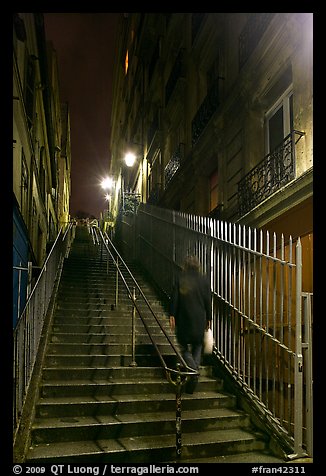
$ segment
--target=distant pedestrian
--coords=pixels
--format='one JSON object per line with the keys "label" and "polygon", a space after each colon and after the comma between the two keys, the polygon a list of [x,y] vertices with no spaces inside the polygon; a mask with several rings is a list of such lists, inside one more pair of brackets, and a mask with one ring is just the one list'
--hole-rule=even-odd
{"label": "distant pedestrian", "polygon": [[[184,267],[173,290],[170,303],[170,327],[173,332],[175,328],[177,339],[181,349],[181,354],[188,365],[195,370],[199,370],[201,361],[202,347],[205,330],[211,327],[211,290],[209,281],[200,271],[200,266],[199,262],[195,256],[191,256],[185,259]],[[193,377],[186,385],[186,393],[193,393],[198,383],[198,377]]]}

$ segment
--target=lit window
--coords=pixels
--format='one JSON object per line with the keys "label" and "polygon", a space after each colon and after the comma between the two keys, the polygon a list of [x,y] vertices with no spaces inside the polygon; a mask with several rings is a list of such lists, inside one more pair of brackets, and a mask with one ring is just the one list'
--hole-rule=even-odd
{"label": "lit window", "polygon": [[128,50],[127,49],[125,60],[125,75],[127,75],[129,62]]}
{"label": "lit window", "polygon": [[267,154],[272,152],[281,145],[285,138],[293,129],[293,92],[290,87],[274,105],[266,115],[266,152]]}

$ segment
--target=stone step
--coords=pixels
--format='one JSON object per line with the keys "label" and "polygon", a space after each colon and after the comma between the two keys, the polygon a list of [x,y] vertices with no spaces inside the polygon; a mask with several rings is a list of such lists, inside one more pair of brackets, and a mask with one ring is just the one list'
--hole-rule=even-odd
{"label": "stone step", "polygon": [[[132,345],[131,347],[131,342],[119,343],[77,343],[54,343],[50,342],[48,345],[48,349],[49,353],[62,355],[67,354],[77,354],[90,355],[94,354],[107,355],[131,355]],[[146,354],[150,357],[152,355],[157,355],[154,347],[151,343],[145,344],[146,343],[136,344],[136,354]],[[171,346],[167,343],[165,343],[156,345],[162,355],[172,355]]]}
{"label": "stone step", "polygon": [[[58,317],[66,316],[67,318],[72,317],[88,317],[93,315],[97,316],[102,315],[107,317],[110,316],[117,318],[122,315],[130,318],[132,311],[132,305],[114,308],[114,302],[105,304],[99,303],[96,305],[89,306],[75,305],[77,304],[66,305],[60,302],[57,307],[55,316],[60,316]],[[167,319],[167,316],[163,309],[152,306],[154,312],[157,317],[163,318],[163,317]],[[142,315],[148,316],[152,317],[152,313],[148,309],[148,308],[143,305],[137,307],[146,311]],[[138,312],[135,313],[138,315]]]}
{"label": "stone step", "polygon": [[[174,389],[170,383],[164,378],[146,378],[113,379],[80,379],[64,381],[60,380],[43,381],[42,385],[40,390],[42,397],[62,397],[85,396],[94,396],[99,397],[104,395],[109,396],[118,396],[132,393],[138,395],[155,393],[174,393]],[[219,391],[219,382],[206,377],[199,377],[198,391]]]}
{"label": "stone step", "polygon": [[223,455],[199,458],[193,458],[189,459],[183,458],[181,463],[198,463],[202,464],[209,463],[213,464],[218,463],[236,463],[240,464],[244,463],[256,465],[262,463],[268,464],[275,463],[284,465],[290,462],[272,455],[267,451],[264,450],[259,452],[257,451],[250,451],[242,453],[238,453],[227,455]]}
{"label": "stone step", "polygon": [[[131,343],[131,330],[129,327],[128,333],[112,333],[108,334],[104,333],[97,334],[77,333],[60,333],[56,332],[51,334],[50,342],[55,343],[73,343],[71,344],[79,343],[95,344],[99,343],[101,344],[108,343],[106,344],[115,343]],[[135,331],[135,337],[136,345],[143,344],[151,344],[150,337],[144,329],[140,329]],[[152,338],[154,338],[156,343],[162,344],[166,343],[166,337],[155,328],[151,331]]]}
{"label": "stone step", "polygon": [[[115,302],[115,290],[113,286],[109,288],[93,289],[93,288],[85,290],[77,289],[75,290],[71,289],[67,289],[58,294],[58,303],[86,303],[90,305],[92,304],[96,304],[99,302]],[[148,292],[144,291],[146,297],[150,303],[155,302],[159,305],[161,305],[161,302],[157,298],[153,292]],[[131,300],[125,296],[118,296],[122,299],[119,300],[121,306],[121,300],[127,302]],[[136,299],[140,302],[141,298],[136,295]]]}
{"label": "stone step", "polygon": [[120,323],[121,319],[131,319],[131,309],[120,310],[112,312],[113,311],[91,310],[78,310],[72,311],[68,313],[61,309],[56,311],[54,317],[54,321],[55,323],[59,322],[65,324],[82,324],[87,325],[88,323],[92,324],[92,318],[94,318],[94,323],[102,324],[101,318],[103,320],[103,324],[110,323]]}
{"label": "stone step", "polygon": [[[53,324],[52,329],[52,334],[59,333],[74,333],[78,330],[82,334],[114,334],[118,335],[121,334],[130,333],[131,329],[131,320],[129,314],[129,320],[125,319],[124,318],[123,322],[111,319],[107,324],[81,324],[80,322],[75,324],[67,323],[63,323],[59,324],[57,323]],[[141,334],[146,332],[142,323],[138,319],[136,323],[136,331]],[[153,323],[147,324],[148,327],[151,332],[157,329],[157,325],[154,321]],[[172,336],[173,334],[167,330],[168,335]]]}
{"label": "stone step", "polygon": [[[129,437],[152,436],[171,434],[175,431],[176,415],[174,411],[159,413],[137,411],[139,412],[114,415],[105,415],[51,418],[35,419],[32,430],[32,444],[77,441],[83,441],[86,433],[88,439],[94,440],[99,439],[113,439]],[[208,426],[211,430],[228,429],[238,427],[249,427],[249,419],[247,415],[228,408],[220,408],[218,409],[204,409],[195,411],[186,410],[182,412],[182,427],[183,435],[188,432],[199,431],[205,431]]]}
{"label": "stone step", "polygon": [[[38,402],[36,409],[36,414],[37,418],[44,417],[49,418],[72,417],[106,415],[118,415],[128,413],[137,413],[140,407],[146,409],[146,411],[157,413],[165,411],[175,411],[176,407],[176,399],[174,393],[134,395],[121,395],[118,400],[105,395],[99,397],[89,396],[75,396],[71,397],[43,398]],[[199,391],[192,395],[182,393],[182,411],[194,411],[208,408],[212,409],[223,408],[235,408],[236,399],[233,395],[229,395],[222,393],[208,391],[204,392]]]}
{"label": "stone step", "polygon": [[[131,354],[101,355],[91,354],[93,355],[85,355],[77,353],[73,355],[66,354],[60,355],[47,354],[45,358],[45,366],[58,366],[62,367],[65,366],[69,367],[70,366],[75,367],[79,366],[83,367],[94,366],[103,367],[128,366],[131,364],[132,360]],[[141,354],[137,353],[136,357],[136,361],[139,366],[153,367],[161,364],[161,362],[158,355],[151,355],[149,360],[149,354]],[[165,355],[164,357],[166,364],[172,368],[175,368],[175,355]]]}
{"label": "stone step", "polygon": [[[93,464],[97,462],[122,463],[145,463],[176,462],[175,433],[156,436],[139,436],[110,439],[85,440],[72,442],[61,442],[49,445],[45,444],[36,445],[31,448],[27,459],[27,463],[86,463]],[[266,443],[250,432],[242,429],[225,429],[223,430],[209,430],[202,432],[187,432],[182,435],[182,450],[181,457],[178,461],[195,458],[199,455],[208,457],[234,454],[253,451],[263,451]]]}
{"label": "stone step", "polygon": [[84,379],[92,380],[97,379],[110,381],[112,379],[119,379],[152,378],[164,377],[164,370],[160,367],[141,367],[137,366],[133,367],[129,366],[122,366],[120,367],[107,368],[91,367],[51,367],[53,368],[45,367],[43,370],[43,380],[46,381],[60,380],[65,381],[72,381]]}

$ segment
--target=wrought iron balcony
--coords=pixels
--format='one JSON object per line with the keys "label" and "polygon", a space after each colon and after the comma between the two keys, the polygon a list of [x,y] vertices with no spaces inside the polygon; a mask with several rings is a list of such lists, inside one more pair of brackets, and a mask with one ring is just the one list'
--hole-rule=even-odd
{"label": "wrought iron balcony", "polygon": [[[238,206],[240,216],[244,215],[255,207],[264,200],[295,178],[295,144],[305,133],[297,131],[292,131],[284,140],[282,144],[271,153],[267,155],[264,159],[247,174],[242,178],[238,184]],[[300,136],[295,142],[295,134]]]}
{"label": "wrought iron balcony", "polygon": [[173,177],[180,167],[183,150],[183,145],[185,144],[180,143],[177,148],[175,152],[173,154],[170,160],[167,164],[164,171],[165,181],[165,186],[164,188],[166,189],[169,183]]}
{"label": "wrought iron balcony", "polygon": [[127,214],[131,214],[135,213],[136,210],[141,201],[141,196],[139,193],[127,191],[124,191],[121,198],[122,198],[121,209],[122,213]]}
{"label": "wrought iron balcony", "polygon": [[219,79],[216,79],[212,86],[209,90],[204,100],[198,110],[192,121],[192,145],[194,145],[198,140],[208,123],[215,112],[219,104],[219,91],[218,89]]}

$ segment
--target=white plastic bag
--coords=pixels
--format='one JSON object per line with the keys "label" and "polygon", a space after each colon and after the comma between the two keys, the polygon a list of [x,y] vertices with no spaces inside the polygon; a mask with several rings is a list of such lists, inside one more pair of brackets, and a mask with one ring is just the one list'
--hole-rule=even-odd
{"label": "white plastic bag", "polygon": [[205,330],[204,336],[203,347],[203,353],[206,354],[211,354],[213,350],[213,345],[214,341],[213,340],[213,336],[212,329],[208,328],[210,329]]}

